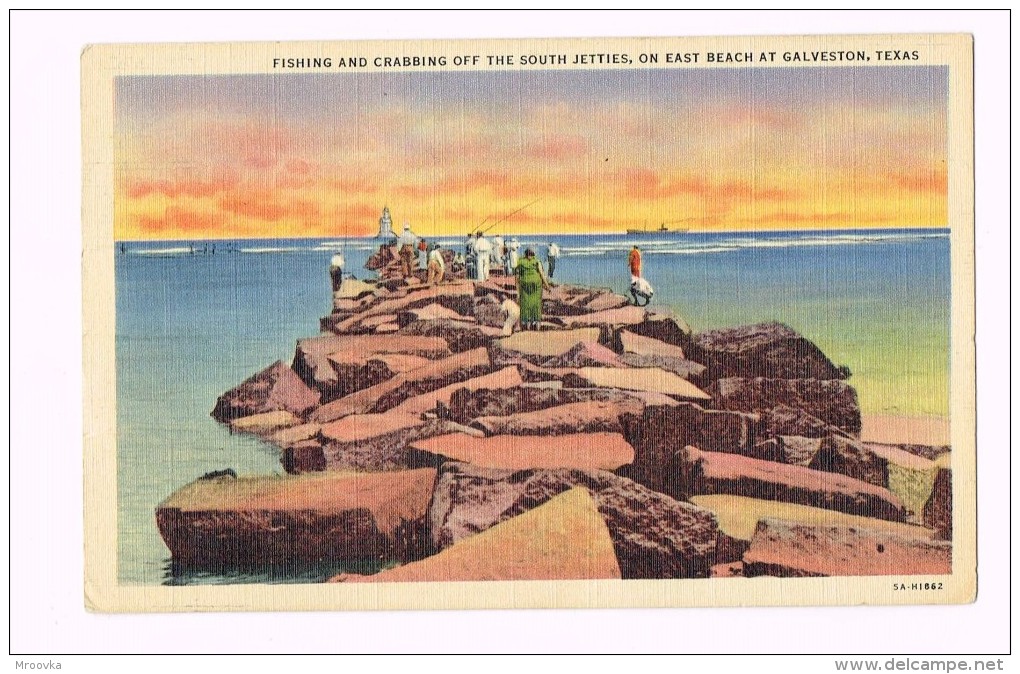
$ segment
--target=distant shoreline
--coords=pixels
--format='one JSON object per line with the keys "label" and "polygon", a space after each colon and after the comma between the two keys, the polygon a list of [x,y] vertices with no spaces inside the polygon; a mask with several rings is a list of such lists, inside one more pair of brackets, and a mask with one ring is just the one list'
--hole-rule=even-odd
{"label": "distant shoreline", "polygon": [[[952,230],[949,226],[918,226],[914,227],[839,227],[816,229],[691,229],[684,231],[658,232],[654,230],[648,230],[647,234],[703,235],[709,234],[800,234],[846,232],[915,232],[919,231],[948,232]],[[162,238],[148,239],[136,238],[114,239],[114,244],[127,243],[171,243],[237,241],[260,241],[344,239],[359,240],[377,240],[372,232],[364,235],[331,233],[311,236],[288,236],[274,237],[264,236],[242,237],[237,236],[205,238]],[[564,232],[525,232],[519,236],[546,238],[551,237],[595,236],[634,236],[625,231],[612,230],[610,231]],[[458,238],[464,235],[456,232],[445,234],[422,234],[426,238]]]}

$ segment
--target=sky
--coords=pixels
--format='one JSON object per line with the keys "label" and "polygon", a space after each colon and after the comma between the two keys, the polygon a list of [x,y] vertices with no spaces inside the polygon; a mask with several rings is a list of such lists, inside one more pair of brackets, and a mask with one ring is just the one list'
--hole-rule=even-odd
{"label": "sky", "polygon": [[947,68],[939,66],[884,67],[408,72],[118,77],[115,86],[115,237],[119,240],[360,236],[375,234],[383,206],[389,206],[397,230],[407,221],[419,235],[454,235],[494,225],[493,233],[584,233],[660,227],[706,231],[849,228],[940,227],[947,226]]}

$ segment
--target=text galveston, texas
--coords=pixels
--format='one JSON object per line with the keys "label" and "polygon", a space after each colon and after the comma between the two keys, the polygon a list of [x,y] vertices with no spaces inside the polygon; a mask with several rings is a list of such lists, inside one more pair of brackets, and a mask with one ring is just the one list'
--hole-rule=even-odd
{"label": "text galveston, texas", "polygon": [[888,61],[919,61],[920,50],[820,50],[816,51],[771,51],[643,52],[635,54],[616,52],[566,54],[480,54],[398,56],[276,57],[272,59],[272,68],[290,70],[311,69],[380,68],[421,68],[455,66],[541,66],[564,65],[587,66],[596,65],[665,64],[732,64],[755,63],[818,63]]}

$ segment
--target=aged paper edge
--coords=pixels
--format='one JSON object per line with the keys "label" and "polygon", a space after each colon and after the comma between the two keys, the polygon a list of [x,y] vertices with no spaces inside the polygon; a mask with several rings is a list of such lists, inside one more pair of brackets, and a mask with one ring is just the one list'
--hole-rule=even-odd
{"label": "aged paper edge", "polygon": [[[583,38],[526,40],[392,41],[93,45],[82,54],[83,265],[85,606],[102,612],[281,610],[380,610],[403,609],[676,607],[940,604],[973,602],[977,589],[974,298],[973,72],[972,41],[969,35],[909,35],[676,38]],[[501,53],[511,45],[519,51],[530,45],[546,51],[583,52],[695,50],[717,51],[903,49],[923,47],[920,60],[909,65],[950,65],[948,144],[952,306],[950,410],[954,501],[953,575],[910,578],[927,582],[942,582],[947,591],[928,594],[892,592],[893,577],[800,578],[452,583],[401,583],[359,586],[339,584],[158,587],[121,585],[116,575],[116,398],[108,393],[115,390],[113,236],[113,78],[120,75],[270,73],[272,57],[298,57],[342,47],[345,55],[404,55],[408,43],[446,55]],[[638,63],[590,68],[645,68]],[[753,67],[784,67],[792,64],[776,62]]]}

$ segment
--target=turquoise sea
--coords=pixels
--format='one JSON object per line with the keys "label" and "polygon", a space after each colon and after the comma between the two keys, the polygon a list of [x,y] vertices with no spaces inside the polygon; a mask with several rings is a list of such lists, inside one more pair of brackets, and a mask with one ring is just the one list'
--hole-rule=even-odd
{"label": "turquoise sea", "polygon": [[[121,583],[133,585],[318,581],[340,570],[334,567],[236,570],[224,574],[173,568],[155,524],[155,506],[177,488],[209,471],[230,467],[241,473],[283,473],[276,449],[248,436],[234,436],[209,416],[218,395],[280,358],[289,364],[297,339],[318,333],[318,318],[331,310],[328,265],[332,253],[343,251],[348,270],[361,277],[372,276],[362,265],[379,244],[371,239],[314,239],[117,242],[110,251],[116,260],[116,351],[117,367],[118,571]],[[623,294],[629,285],[628,252],[636,242],[643,251],[644,275],[657,290],[652,307],[670,307],[697,331],[771,320],[783,321],[815,342],[835,363],[850,366],[864,413],[947,415],[949,398],[950,268],[949,231],[942,229],[729,233],[603,234],[518,237],[523,247],[534,246],[543,260],[547,243],[555,240],[562,250],[554,281],[609,287]],[[461,239],[438,237],[441,245],[460,249]]]}

